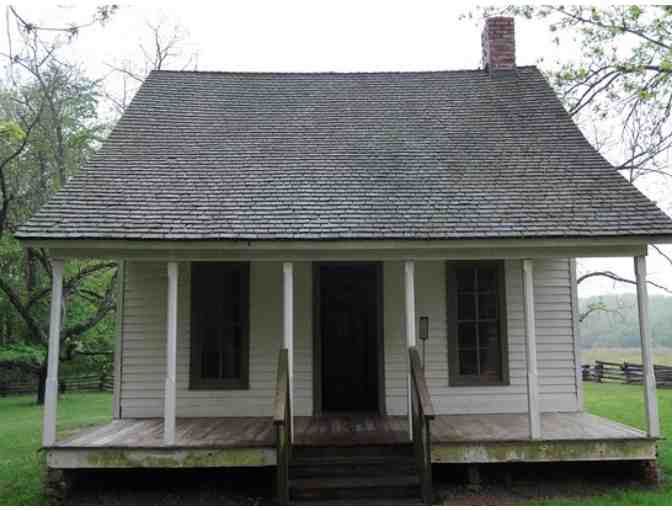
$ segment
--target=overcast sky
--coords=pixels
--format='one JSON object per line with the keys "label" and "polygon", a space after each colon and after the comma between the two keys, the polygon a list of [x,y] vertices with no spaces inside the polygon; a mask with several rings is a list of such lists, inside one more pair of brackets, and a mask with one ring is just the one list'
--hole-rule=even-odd
{"label": "overcast sky", "polygon": [[[104,27],[95,26],[82,31],[68,49],[70,58],[81,63],[92,77],[102,77],[109,73],[108,64],[141,59],[139,44],[149,45],[147,23],[161,21],[166,28],[178,23],[186,32],[185,42],[180,46],[185,58],[196,53],[198,69],[236,71],[390,71],[472,69],[480,66],[480,26],[475,21],[459,20],[459,15],[469,11],[470,4],[455,2],[435,2],[416,0],[404,2],[380,1],[259,1],[255,0],[233,1],[163,1],[119,2],[120,9]],[[573,41],[564,41],[560,49],[553,44],[547,28],[542,24],[518,20],[516,25],[517,63],[530,66],[543,57],[542,66],[550,66],[556,60],[568,60],[578,53]],[[106,0],[46,2],[24,0],[13,3],[21,15],[29,21],[51,26],[86,22],[96,6]],[[633,278],[632,259],[579,259],[579,270],[608,269]],[[651,253],[648,259],[650,278],[672,288],[672,269],[658,254]],[[581,296],[610,292],[634,290],[628,285],[615,286],[609,279],[594,279],[580,286]],[[644,192],[670,212],[672,208],[668,186],[651,180],[640,185]],[[0,51],[7,52],[6,16],[1,16]],[[108,88],[119,87],[116,79],[108,79]],[[0,3],[4,15],[7,3]]]}

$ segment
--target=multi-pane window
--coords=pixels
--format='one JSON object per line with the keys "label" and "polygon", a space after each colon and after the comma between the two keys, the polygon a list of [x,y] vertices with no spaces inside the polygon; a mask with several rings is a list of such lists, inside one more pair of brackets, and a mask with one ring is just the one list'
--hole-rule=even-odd
{"label": "multi-pane window", "polygon": [[244,263],[206,262],[194,262],[191,266],[191,353],[190,389],[232,389],[248,387],[249,333],[249,265]]}
{"label": "multi-pane window", "polygon": [[483,384],[500,384],[508,382],[507,362],[503,264],[499,262],[448,263],[447,278],[449,334],[449,366],[451,383],[456,385]]}

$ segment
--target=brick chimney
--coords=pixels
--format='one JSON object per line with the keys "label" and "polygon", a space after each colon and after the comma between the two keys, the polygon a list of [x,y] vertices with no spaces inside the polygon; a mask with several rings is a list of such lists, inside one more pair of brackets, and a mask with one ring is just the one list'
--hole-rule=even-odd
{"label": "brick chimney", "polygon": [[503,17],[500,16],[487,18],[482,33],[482,58],[483,68],[492,75],[499,71],[510,71],[515,70],[515,42],[514,19],[510,17]]}

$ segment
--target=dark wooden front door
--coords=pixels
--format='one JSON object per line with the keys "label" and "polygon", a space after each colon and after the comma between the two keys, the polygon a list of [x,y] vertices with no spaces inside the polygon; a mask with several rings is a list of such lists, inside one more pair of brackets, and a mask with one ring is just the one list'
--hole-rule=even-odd
{"label": "dark wooden front door", "polygon": [[382,370],[380,268],[378,264],[359,263],[355,264],[317,264],[316,295],[317,304],[316,315],[317,337],[319,353],[318,369],[321,408],[317,411],[326,413],[381,412],[380,397]]}

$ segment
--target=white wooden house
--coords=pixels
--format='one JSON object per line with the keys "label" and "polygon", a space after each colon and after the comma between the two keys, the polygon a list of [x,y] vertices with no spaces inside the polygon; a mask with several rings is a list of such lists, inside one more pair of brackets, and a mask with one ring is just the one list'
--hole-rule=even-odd
{"label": "white wooden house", "polygon": [[[278,465],[278,496],[285,501],[291,488],[316,488],[325,478],[299,477],[296,466],[315,456],[342,457],[357,450],[409,456],[411,471],[395,472],[394,462],[383,463],[392,473],[378,485],[419,484],[425,501],[431,501],[431,464],[605,460],[654,461],[659,430],[647,311],[645,258],[648,244],[672,239],[672,221],[612,168],[584,139],[537,68],[515,66],[512,19],[490,18],[484,30],[484,69],[464,71],[397,73],[276,73],[152,72],[98,155],[18,232],[25,245],[49,249],[54,270],[44,441],[51,469]],[[633,257],[637,275],[648,428],[643,432],[584,412],[577,334],[576,257]],[[73,256],[120,260],[113,422],[68,438],[56,440],[57,380],[63,262]]]}

